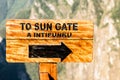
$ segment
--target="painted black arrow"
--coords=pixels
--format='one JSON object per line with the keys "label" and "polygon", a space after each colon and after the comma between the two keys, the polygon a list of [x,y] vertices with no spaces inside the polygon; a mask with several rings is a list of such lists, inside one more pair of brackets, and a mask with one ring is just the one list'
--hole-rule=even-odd
{"label": "painted black arrow", "polygon": [[65,44],[61,42],[61,45],[29,45],[29,57],[32,58],[40,58],[38,57],[43,58],[61,58],[61,62],[62,61],[72,52]]}

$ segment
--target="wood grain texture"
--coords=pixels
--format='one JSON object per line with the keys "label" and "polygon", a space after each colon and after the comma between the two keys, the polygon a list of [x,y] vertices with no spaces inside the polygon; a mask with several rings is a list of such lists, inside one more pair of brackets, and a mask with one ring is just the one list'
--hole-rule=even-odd
{"label": "wood grain texture", "polygon": [[[54,37],[56,38],[49,36],[51,37],[34,37],[34,33],[44,33],[42,32],[47,33],[57,33],[64,32],[69,33],[67,32],[71,33],[70,32],[72,33],[72,37],[68,38],[65,37],[65,39],[89,39],[93,39],[93,23],[89,21],[85,21],[73,20],[8,20],[6,24],[7,28],[6,26],[6,32],[7,30],[6,35],[7,35],[6,38],[9,39],[44,39],[42,38],[47,39],[56,39],[54,38],[59,39],[64,39],[62,36],[62,38],[58,37],[59,38]],[[76,28],[79,30],[72,30],[73,29],[71,25],[71,30],[57,30],[56,31],[55,24],[59,22],[62,26],[63,23],[78,23],[78,27]],[[43,23],[41,24],[48,23],[52,23],[52,30],[43,30],[45,31],[41,30],[35,30],[35,23]],[[25,30],[27,29],[22,30],[22,27],[20,23],[31,23],[32,28],[30,29],[32,30]],[[31,33],[32,36],[31,37],[27,37],[27,33]]]}
{"label": "wood grain texture", "polygon": [[[61,59],[59,58],[41,58],[43,57],[37,58],[30,58],[28,57],[29,53],[28,46],[31,45],[59,45],[62,41],[70,50],[71,48],[72,53],[71,53],[62,61],[65,62],[91,62],[92,60],[93,46],[93,26],[86,26],[86,24],[91,24],[91,22],[83,21],[79,21],[79,24],[83,25],[85,27],[80,27],[80,31],[84,33],[82,36],[87,36],[87,39],[83,38],[84,39],[65,39],[65,40],[60,39],[54,40],[56,39],[38,39],[40,38],[34,39],[28,39],[21,34],[20,33],[20,36],[18,31],[19,29],[18,25],[19,27],[18,22],[19,24],[22,20],[10,20],[9,22],[8,20],[7,27],[6,32],[7,30],[6,36],[7,38],[6,43],[7,41],[6,48],[7,46],[6,50],[7,50],[6,58],[8,62],[61,62]],[[35,23],[36,21],[40,21],[38,20],[23,20],[25,22]],[[10,35],[9,36],[9,32],[11,34],[12,32],[12,30],[17,32],[14,33],[14,34]],[[86,31],[90,32],[88,33],[84,32]],[[92,34],[92,36],[89,35],[89,33]],[[21,37],[24,37],[20,39],[19,39],[21,35]],[[13,28],[13,25],[17,25],[15,26]],[[76,34],[77,38],[78,37],[77,35],[79,34]],[[66,21],[68,20],[63,20]],[[18,33],[18,34],[16,34],[16,33]],[[68,21],[69,23],[69,20]],[[14,36],[15,35],[17,36]]]}
{"label": "wood grain texture", "polygon": [[[57,80],[57,64],[55,63],[40,63],[39,67],[40,71],[39,70],[40,76],[40,80],[53,80]],[[51,78],[52,78],[53,79],[51,79]]]}
{"label": "wood grain texture", "polygon": [[46,72],[41,72],[40,75],[40,80],[51,80],[49,78],[49,74]]}

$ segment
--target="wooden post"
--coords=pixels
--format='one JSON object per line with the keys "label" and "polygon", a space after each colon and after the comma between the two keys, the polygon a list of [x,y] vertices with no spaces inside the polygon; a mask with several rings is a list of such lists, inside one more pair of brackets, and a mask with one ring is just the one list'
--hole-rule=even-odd
{"label": "wooden post", "polygon": [[40,80],[57,80],[57,63],[40,63],[39,67],[40,71],[39,69],[40,76]]}

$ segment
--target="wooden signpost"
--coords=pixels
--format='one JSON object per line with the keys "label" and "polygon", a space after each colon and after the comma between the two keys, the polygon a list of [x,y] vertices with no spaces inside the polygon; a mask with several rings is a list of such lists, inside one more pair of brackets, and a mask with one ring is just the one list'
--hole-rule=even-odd
{"label": "wooden signpost", "polygon": [[43,80],[56,80],[56,63],[59,62],[90,62],[92,61],[93,45],[93,23],[89,21],[69,20],[30,20],[18,19],[16,20],[8,20],[6,23],[6,44],[6,60],[9,62],[40,62],[40,79]]}

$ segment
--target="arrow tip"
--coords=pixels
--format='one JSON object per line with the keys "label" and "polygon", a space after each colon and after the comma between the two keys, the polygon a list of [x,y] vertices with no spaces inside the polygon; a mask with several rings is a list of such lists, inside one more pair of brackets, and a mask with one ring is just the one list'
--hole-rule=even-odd
{"label": "arrow tip", "polygon": [[61,57],[61,61],[63,61],[72,51],[62,42],[61,42],[61,46],[64,51],[63,54],[65,54]]}

